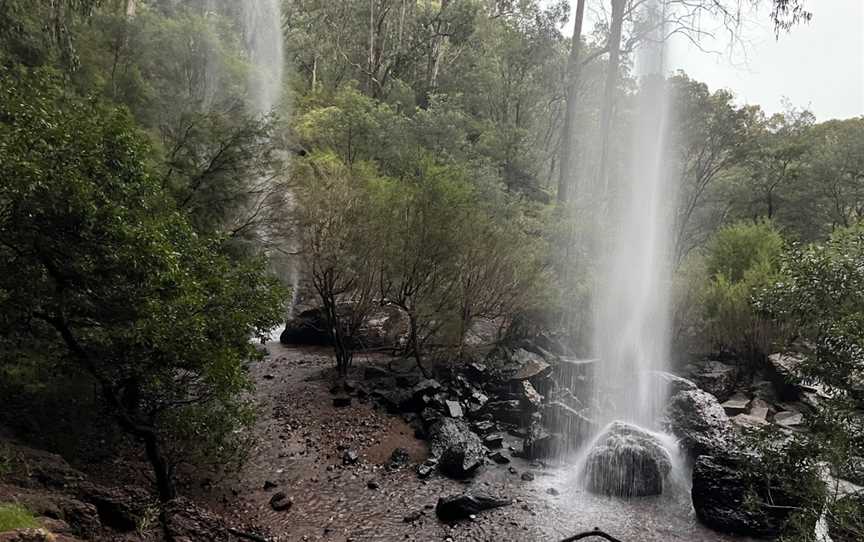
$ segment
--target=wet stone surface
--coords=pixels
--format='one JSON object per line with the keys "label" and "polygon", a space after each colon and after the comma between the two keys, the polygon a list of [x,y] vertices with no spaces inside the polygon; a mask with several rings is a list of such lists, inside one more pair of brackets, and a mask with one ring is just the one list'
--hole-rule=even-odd
{"label": "wet stone surface", "polygon": [[[292,349],[271,342],[269,358],[251,367],[262,409],[256,428],[260,441],[244,468],[196,495],[197,500],[240,522],[260,524],[278,541],[444,541],[554,541],[598,527],[627,542],[675,541],[698,542],[740,540],[713,532],[698,523],[684,489],[666,491],[664,495],[625,500],[588,494],[576,478],[576,468],[571,464],[540,463],[517,457],[508,448],[521,449],[521,439],[504,434],[503,448],[511,463],[498,465],[492,459],[471,481],[448,480],[435,471],[421,478],[416,467],[427,459],[428,449],[403,418],[373,407],[373,402],[354,398],[350,406],[334,407],[330,392],[332,360],[328,349]],[[439,520],[434,509],[440,497],[476,491],[512,501],[513,505],[480,512],[471,518],[450,525]],[[365,368],[385,365],[387,358],[358,356],[353,382],[362,382]],[[293,503],[289,510],[275,511],[269,501],[279,491]],[[395,448],[400,448],[399,463],[411,460],[404,468],[388,468]],[[356,463],[343,463],[346,450],[358,454]],[[532,473],[532,481],[523,480],[521,473]]]}

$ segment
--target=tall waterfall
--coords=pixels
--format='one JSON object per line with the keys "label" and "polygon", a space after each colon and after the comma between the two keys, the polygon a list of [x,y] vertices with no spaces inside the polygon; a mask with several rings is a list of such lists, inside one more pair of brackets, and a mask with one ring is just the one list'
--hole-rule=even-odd
{"label": "tall waterfall", "polygon": [[250,72],[249,83],[250,103],[255,112],[263,116],[271,113],[273,109],[279,105],[282,95],[284,63],[283,38],[282,34],[280,0],[245,0],[239,3],[241,7],[243,29],[250,60],[254,69]]}
{"label": "tall waterfall", "polygon": [[[664,48],[661,26],[656,40],[645,40],[636,64],[640,85],[630,136],[628,168],[623,173],[612,199],[599,242],[602,273],[596,299],[595,350],[600,362],[597,368],[596,382],[600,422],[621,420],[649,427],[655,425],[667,392],[652,372],[666,369],[669,358],[670,328],[670,283],[669,252],[675,193],[669,153],[669,132],[670,102],[664,75]],[[662,2],[656,0],[647,6],[658,14]]]}

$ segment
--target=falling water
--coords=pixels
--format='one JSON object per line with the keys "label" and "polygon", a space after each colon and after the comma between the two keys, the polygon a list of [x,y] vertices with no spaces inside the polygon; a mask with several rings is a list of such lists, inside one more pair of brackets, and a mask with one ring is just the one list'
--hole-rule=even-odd
{"label": "falling water", "polygon": [[263,116],[269,114],[279,105],[282,95],[284,62],[283,39],[282,34],[280,0],[244,0],[241,4],[243,31],[252,67],[249,77],[249,85],[250,103],[256,113]]}
{"label": "falling water", "polygon": [[[595,349],[600,361],[596,374],[600,421],[624,420],[649,428],[655,426],[667,393],[660,381],[652,376],[652,372],[666,369],[669,357],[670,328],[669,313],[669,258],[672,213],[675,196],[668,153],[669,98],[664,78],[664,43],[659,39],[646,41],[637,60],[637,72],[640,77],[640,86],[632,128],[629,167],[620,181],[616,203],[610,205],[608,220],[609,227],[604,233],[607,248],[598,293],[595,330]],[[652,3],[654,10],[661,4],[656,1]]]}

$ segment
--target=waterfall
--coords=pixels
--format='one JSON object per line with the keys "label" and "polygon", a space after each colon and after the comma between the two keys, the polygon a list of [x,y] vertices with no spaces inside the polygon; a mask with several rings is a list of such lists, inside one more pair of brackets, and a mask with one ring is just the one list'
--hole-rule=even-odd
{"label": "waterfall", "polygon": [[253,68],[249,76],[249,94],[250,104],[256,113],[263,116],[271,113],[280,103],[282,94],[284,67],[284,57],[281,18],[280,0],[245,0],[240,3],[242,25],[250,60]]}
{"label": "waterfall", "polygon": [[[655,425],[667,392],[652,372],[668,368],[670,335],[670,281],[669,252],[675,195],[669,150],[669,133],[670,102],[664,75],[664,44],[661,26],[657,31],[659,39],[646,39],[636,63],[640,86],[630,135],[629,166],[619,181],[618,196],[609,207],[602,239],[596,246],[605,246],[606,252],[600,255],[602,272],[598,289],[595,329],[595,351],[600,360],[596,375],[600,421],[622,420],[648,427]],[[660,10],[660,1],[655,1],[648,4],[648,9]]]}

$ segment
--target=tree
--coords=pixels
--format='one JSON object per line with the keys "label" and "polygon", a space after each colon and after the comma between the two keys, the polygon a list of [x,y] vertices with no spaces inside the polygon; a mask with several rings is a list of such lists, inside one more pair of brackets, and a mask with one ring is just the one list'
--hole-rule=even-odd
{"label": "tree", "polygon": [[562,129],[557,197],[558,203],[566,203],[570,197],[569,192],[575,180],[575,161],[577,153],[576,127],[577,107],[577,95],[582,67],[581,51],[582,47],[582,27],[584,16],[585,0],[578,0],[574,20],[573,33],[567,65],[567,76],[565,93],[566,97],[565,115]]}
{"label": "tree", "polygon": [[340,376],[345,376],[352,362],[355,349],[361,346],[357,341],[357,333],[374,306],[380,273],[380,265],[374,257],[374,240],[371,235],[373,217],[365,185],[374,179],[376,174],[373,166],[367,162],[357,162],[350,166],[331,153],[321,152],[311,154],[294,164],[292,192],[296,198],[297,206],[295,231],[299,232],[299,243],[306,270],[323,307],[331,342],[334,347],[337,370]]}
{"label": "tree", "polygon": [[90,375],[118,426],[143,444],[162,501],[175,497],[172,469],[181,452],[220,452],[236,439],[235,430],[250,421],[250,407],[240,394],[250,388],[243,364],[257,355],[250,338],[263,335],[280,320],[283,289],[265,273],[263,261],[229,258],[220,239],[197,234],[150,173],[146,140],[135,128],[128,114],[101,104],[97,99],[83,100],[64,93],[59,79],[45,71],[14,70],[0,73],[0,215],[0,323],[4,337],[16,337],[23,344],[47,340],[63,349],[53,363],[71,362]]}

